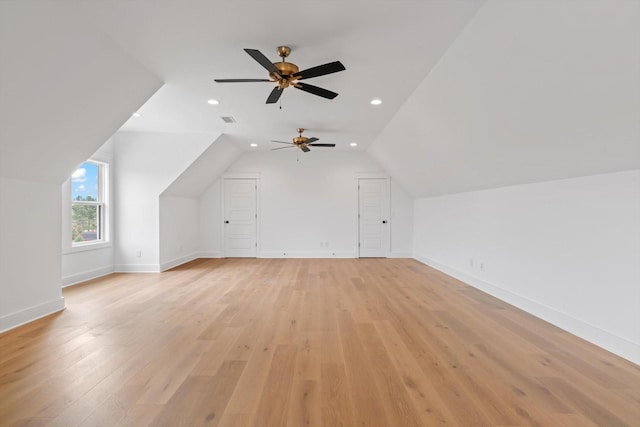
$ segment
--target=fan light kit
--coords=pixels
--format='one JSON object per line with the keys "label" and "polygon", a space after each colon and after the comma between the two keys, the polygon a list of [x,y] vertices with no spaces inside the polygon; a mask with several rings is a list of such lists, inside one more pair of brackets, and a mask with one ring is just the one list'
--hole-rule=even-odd
{"label": "fan light kit", "polygon": [[282,58],[281,62],[272,63],[267,57],[258,50],[254,49],[244,49],[250,56],[269,72],[269,79],[215,79],[214,81],[220,83],[257,82],[268,82],[277,84],[268,97],[266,103],[271,104],[276,103],[280,98],[285,88],[292,87],[328,99],[334,99],[338,94],[334,92],[315,86],[300,82],[300,80],[321,76],[345,70],[344,65],[338,61],[328,63],[310,68],[300,71],[298,66],[285,60],[292,51],[288,46],[279,46],[277,49],[278,55]]}
{"label": "fan light kit", "polygon": [[319,138],[312,137],[308,138],[301,135],[305,129],[303,128],[299,128],[295,131],[297,131],[299,135],[293,138],[291,142],[278,141],[272,140],[274,142],[284,144],[289,144],[289,146],[272,149],[273,150],[277,150],[289,148],[296,147],[300,149],[304,152],[310,152],[310,146],[315,147],[335,147],[335,144],[319,144],[314,142],[319,140]]}

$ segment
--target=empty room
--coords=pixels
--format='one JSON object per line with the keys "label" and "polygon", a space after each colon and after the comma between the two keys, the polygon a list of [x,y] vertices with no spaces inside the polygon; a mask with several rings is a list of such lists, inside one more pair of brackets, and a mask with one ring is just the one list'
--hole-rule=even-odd
{"label": "empty room", "polygon": [[566,426],[640,426],[640,0],[534,0],[290,1],[0,0],[0,426]]}

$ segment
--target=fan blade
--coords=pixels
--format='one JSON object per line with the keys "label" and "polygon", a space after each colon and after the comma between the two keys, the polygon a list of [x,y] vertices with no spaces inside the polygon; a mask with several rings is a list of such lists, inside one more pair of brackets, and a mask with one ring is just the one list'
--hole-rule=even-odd
{"label": "fan blade", "polygon": [[335,144],[327,144],[322,143],[318,144],[307,144],[316,147],[335,147]]}
{"label": "fan blade", "polygon": [[300,148],[303,152],[308,152],[311,150],[305,145],[301,145]]}
{"label": "fan blade", "polygon": [[266,69],[271,73],[276,74],[280,79],[281,77],[280,72],[276,66],[264,55],[258,50],[254,49],[244,49],[246,53],[247,53],[255,60]]}
{"label": "fan blade", "polygon": [[325,64],[303,70],[295,74],[292,78],[299,80],[311,78],[346,70],[343,64],[338,61]]}
{"label": "fan blade", "polygon": [[288,148],[290,148],[294,147],[293,143],[291,146],[283,147],[275,148],[270,151],[285,149]]}
{"label": "fan blade", "polygon": [[319,139],[315,137],[310,137],[312,138],[308,138],[305,142],[308,146],[311,142],[312,143],[319,140]]}
{"label": "fan blade", "polygon": [[296,145],[290,142],[286,142],[282,141],[273,140],[270,142],[281,143],[293,145]]}
{"label": "fan blade", "polygon": [[272,82],[272,80],[266,79],[214,79],[215,82],[222,83],[228,83],[247,82]]}
{"label": "fan blade", "polygon": [[278,86],[276,86],[272,91],[267,99],[266,103],[269,104],[275,103],[278,101],[282,94],[283,90]]}
{"label": "fan blade", "polygon": [[293,86],[306,92],[329,99],[334,99],[338,94],[334,92],[315,86],[303,83],[297,83]]}

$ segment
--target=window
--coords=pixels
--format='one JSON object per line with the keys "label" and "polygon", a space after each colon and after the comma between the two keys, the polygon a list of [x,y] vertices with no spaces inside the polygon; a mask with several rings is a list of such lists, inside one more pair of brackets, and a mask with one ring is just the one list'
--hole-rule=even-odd
{"label": "window", "polygon": [[72,246],[81,246],[96,243],[106,242],[106,207],[107,174],[108,164],[91,161],[86,161],[73,174],[71,178],[71,234]]}

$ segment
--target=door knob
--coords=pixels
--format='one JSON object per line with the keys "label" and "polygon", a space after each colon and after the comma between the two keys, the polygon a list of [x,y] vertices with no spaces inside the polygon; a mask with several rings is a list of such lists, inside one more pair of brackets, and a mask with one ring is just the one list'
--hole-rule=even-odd
{"label": "door knob", "polygon": [[383,220],[382,223],[385,224],[388,222],[385,220]]}
{"label": "door knob", "polygon": [[227,220],[225,220],[224,223],[227,224],[230,222]]}

